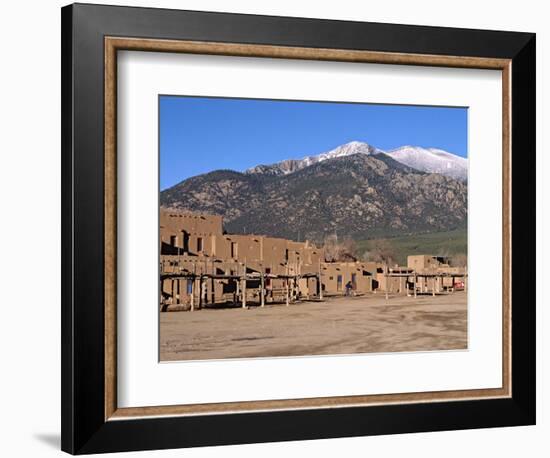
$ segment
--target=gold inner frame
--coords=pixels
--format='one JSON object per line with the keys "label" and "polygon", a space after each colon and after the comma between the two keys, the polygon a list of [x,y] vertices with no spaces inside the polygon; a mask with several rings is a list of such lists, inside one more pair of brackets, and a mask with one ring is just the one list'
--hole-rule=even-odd
{"label": "gold inner frame", "polygon": [[[511,59],[393,53],[353,50],[312,48],[153,39],[105,37],[104,110],[104,159],[105,187],[104,192],[105,240],[105,284],[105,421],[156,416],[170,416],[216,414],[239,412],[286,410],[450,401],[511,397],[511,181]],[[502,388],[422,392],[397,394],[363,395],[276,400],[253,401],[118,408],[117,395],[116,273],[117,221],[117,123],[117,50],[122,50],[253,57],[387,64],[434,66],[501,70],[502,74],[502,157],[503,243],[502,250],[503,262],[502,271],[503,279],[502,302],[503,321],[502,332],[502,373],[503,384]]]}

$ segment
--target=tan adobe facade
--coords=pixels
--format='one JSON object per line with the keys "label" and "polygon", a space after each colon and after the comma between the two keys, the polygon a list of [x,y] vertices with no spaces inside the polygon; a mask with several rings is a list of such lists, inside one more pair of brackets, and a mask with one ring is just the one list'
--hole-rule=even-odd
{"label": "tan adobe facade", "polygon": [[247,304],[288,303],[298,300],[321,300],[324,296],[339,295],[360,295],[377,291],[389,294],[402,294],[433,293],[453,289],[457,278],[466,279],[465,270],[450,267],[443,259],[428,255],[410,256],[406,267],[390,267],[374,262],[325,262],[324,250],[309,241],[301,242],[261,235],[224,233],[222,216],[160,210],[160,294],[161,310],[186,310],[221,304],[241,304],[245,308]]}
{"label": "tan adobe facade", "polygon": [[331,262],[329,263],[323,262],[321,269],[323,291],[328,294],[335,293],[345,294],[347,284],[351,282],[351,288],[354,293],[359,293],[372,292],[373,278],[376,272],[368,263],[356,262]]}
{"label": "tan adobe facade", "polygon": [[432,291],[435,293],[454,289],[458,283],[462,283],[464,289],[467,289],[467,273],[465,268],[461,267],[450,267],[448,258],[429,255],[412,255],[407,257],[407,263],[408,267],[415,271],[417,287],[421,292],[427,292]]}
{"label": "tan adobe facade", "polygon": [[436,269],[442,267],[449,267],[447,258],[428,255],[412,255],[407,257],[407,267],[419,272],[432,269]]}
{"label": "tan adobe facade", "polygon": [[284,239],[250,234],[223,234],[222,217],[210,215],[186,214],[162,209],[160,217],[160,240],[161,302],[165,304],[165,308],[187,308],[219,303],[252,302],[287,302],[302,298],[322,297],[319,283],[321,264],[324,259],[324,251],[309,242],[296,242]]}
{"label": "tan adobe facade", "polygon": [[273,266],[271,270],[280,272],[288,267],[289,269],[306,268],[308,272],[312,271],[310,266],[315,265],[317,273],[320,260],[324,260],[323,250],[308,242],[296,242],[284,239],[260,235],[224,234],[222,227],[222,217],[214,215],[206,215],[188,214],[166,211],[161,211],[160,226],[161,256],[170,255],[193,258],[201,258],[206,257],[245,262],[249,264]]}

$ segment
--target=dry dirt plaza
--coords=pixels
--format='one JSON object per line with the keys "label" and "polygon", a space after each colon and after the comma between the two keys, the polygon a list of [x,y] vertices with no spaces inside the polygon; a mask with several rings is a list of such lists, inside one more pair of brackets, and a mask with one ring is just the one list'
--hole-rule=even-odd
{"label": "dry dirt plaza", "polygon": [[160,361],[288,356],[383,352],[467,349],[467,293],[460,291],[452,294],[424,295],[417,298],[391,294],[387,301],[384,294],[370,294],[358,297],[331,297],[322,302],[301,302],[287,306],[280,304],[262,307],[214,309],[207,309],[191,312],[169,312],[160,314]]}

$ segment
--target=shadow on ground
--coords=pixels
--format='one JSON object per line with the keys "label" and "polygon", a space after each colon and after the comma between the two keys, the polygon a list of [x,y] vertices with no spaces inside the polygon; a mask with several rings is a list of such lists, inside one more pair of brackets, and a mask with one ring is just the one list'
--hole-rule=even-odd
{"label": "shadow on ground", "polygon": [[61,441],[60,434],[56,433],[34,433],[34,438],[46,445],[50,447],[55,449],[60,450],[61,446]]}

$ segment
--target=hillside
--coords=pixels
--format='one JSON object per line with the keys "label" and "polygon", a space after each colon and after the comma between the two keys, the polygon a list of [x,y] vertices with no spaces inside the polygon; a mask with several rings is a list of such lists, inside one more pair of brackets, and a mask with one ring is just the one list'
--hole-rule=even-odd
{"label": "hillside", "polygon": [[425,254],[429,254],[437,256],[450,256],[467,253],[467,231],[465,228],[450,231],[409,235],[390,238],[363,240],[356,242],[357,254],[361,257],[366,252],[370,252],[379,244],[380,240],[384,240],[385,246],[389,246],[395,255],[395,261],[401,265],[407,265],[407,255]]}
{"label": "hillside", "polygon": [[188,211],[218,214],[223,216],[226,230],[233,233],[255,233],[301,240],[322,241],[327,235],[336,233],[340,236],[348,236],[358,240],[381,236],[389,236],[410,233],[445,231],[465,227],[467,214],[467,190],[464,182],[439,174],[425,173],[404,165],[383,153],[370,154],[350,154],[327,158],[289,173],[266,173],[250,171],[246,173],[222,170],[190,178],[162,192],[160,197],[162,206]]}

